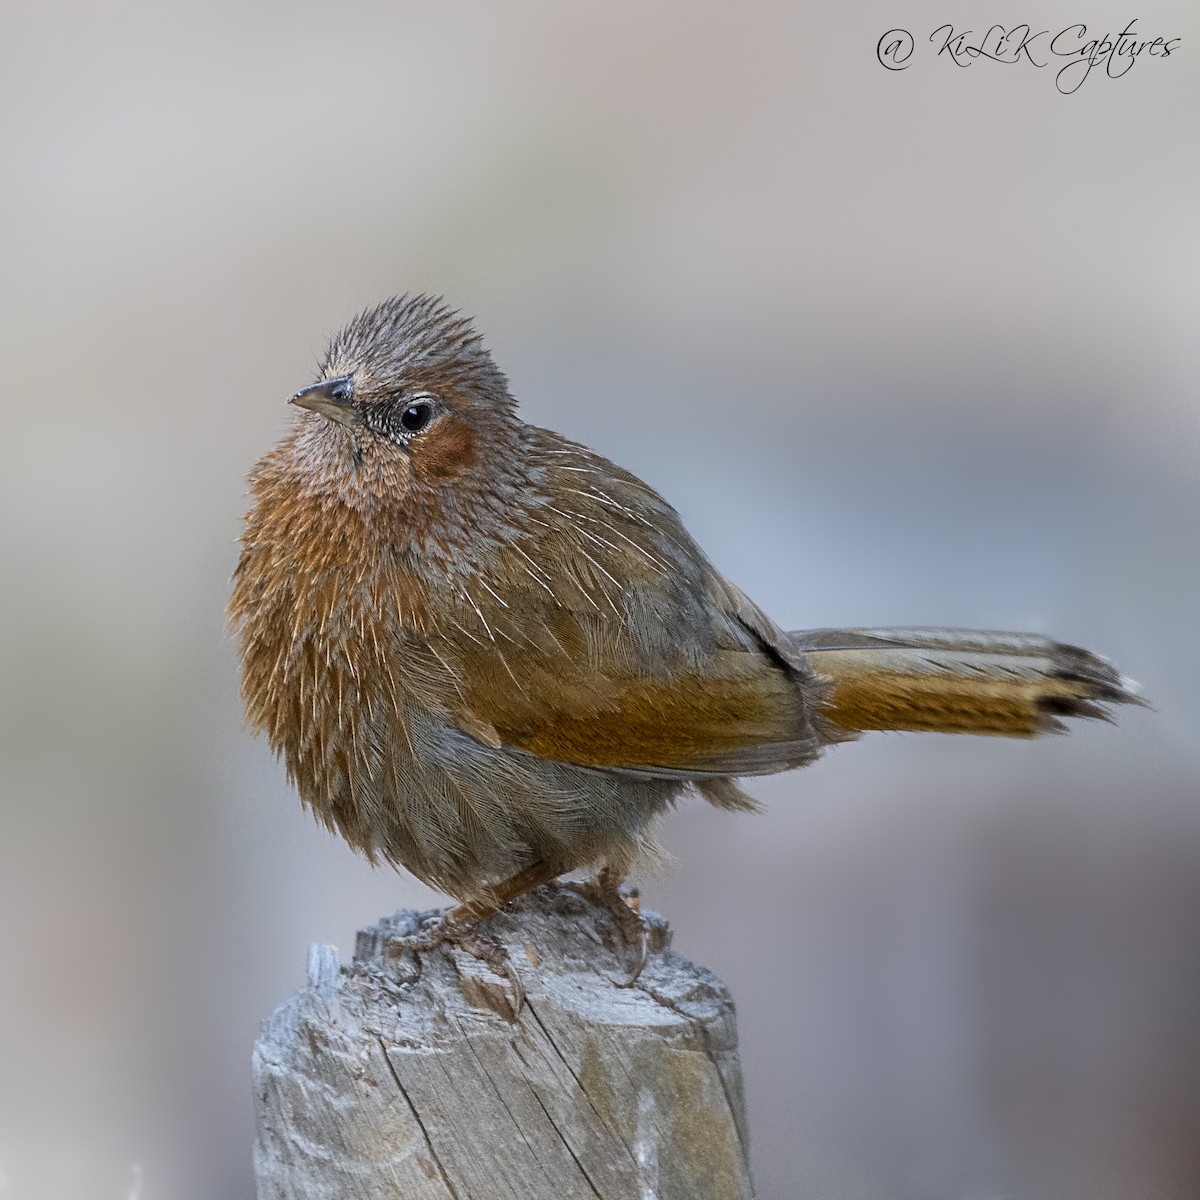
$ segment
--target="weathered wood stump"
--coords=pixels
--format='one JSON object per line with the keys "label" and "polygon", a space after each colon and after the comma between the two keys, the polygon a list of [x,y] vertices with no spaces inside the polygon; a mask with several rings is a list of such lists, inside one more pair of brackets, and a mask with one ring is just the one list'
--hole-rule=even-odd
{"label": "weathered wood stump", "polygon": [[420,1200],[743,1200],[753,1196],[733,1001],[720,980],[671,952],[667,924],[648,913],[652,952],[637,984],[621,988],[632,955],[608,914],[567,889],[541,889],[481,926],[486,937],[503,945],[526,993],[518,1013],[514,984],[459,947],[415,953],[396,940],[414,933],[429,914],[401,912],[359,933],[353,963],[342,967],[332,946],[310,949],[309,984],[274,1012],[254,1049],[253,1070],[258,1119],[255,1161],[259,1200],[344,1200],[388,1197]]}

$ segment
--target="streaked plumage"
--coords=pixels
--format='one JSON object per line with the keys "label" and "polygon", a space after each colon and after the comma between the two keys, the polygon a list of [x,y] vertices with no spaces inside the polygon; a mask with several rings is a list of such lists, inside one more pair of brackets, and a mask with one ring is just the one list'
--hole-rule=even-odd
{"label": "streaked plumage", "polygon": [[388,859],[463,900],[484,900],[509,877],[541,864],[543,876],[606,862],[620,872],[648,844],[652,819],[690,787],[725,808],[753,806],[734,780],[805,765],[825,746],[877,727],[1030,735],[1053,726],[1058,716],[1100,716],[1100,705],[1133,699],[1128,686],[1106,663],[1082,651],[1031,636],[938,630],[785,633],[713,568],[669,505],[637,478],[584,447],[518,420],[506,382],[468,323],[435,299],[394,299],[359,316],[332,342],[317,385],[295,398],[309,410],[251,474],[252,495],[230,609],[239,636],[247,720],[281,754],[304,802],[371,859]]}

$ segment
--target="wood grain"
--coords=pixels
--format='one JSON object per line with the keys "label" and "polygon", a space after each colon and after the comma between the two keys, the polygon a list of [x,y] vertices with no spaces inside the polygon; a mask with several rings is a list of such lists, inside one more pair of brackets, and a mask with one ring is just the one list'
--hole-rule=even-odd
{"label": "wood grain", "polygon": [[487,937],[503,945],[526,993],[518,1013],[513,983],[460,948],[413,953],[403,942],[429,914],[401,912],[359,933],[353,962],[341,968],[331,946],[310,950],[309,984],[275,1011],[255,1047],[253,1065],[258,1124],[255,1162],[259,1200],[321,1200],[392,1197],[421,1200],[746,1200],[753,1196],[733,1001],[720,980],[671,952],[666,923],[650,914],[650,960],[635,987],[619,988],[630,958],[608,915],[568,889],[541,889],[481,926]]}

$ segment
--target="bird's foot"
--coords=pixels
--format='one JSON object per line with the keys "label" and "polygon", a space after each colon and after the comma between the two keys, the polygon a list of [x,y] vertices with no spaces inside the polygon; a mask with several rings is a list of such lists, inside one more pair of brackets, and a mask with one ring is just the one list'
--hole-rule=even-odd
{"label": "bird's foot", "polygon": [[619,935],[632,953],[633,961],[626,978],[612,981],[619,987],[626,988],[634,985],[644,969],[648,958],[650,938],[647,926],[640,914],[640,897],[636,887],[622,888],[623,876],[605,866],[593,879],[563,884],[568,888],[609,914]]}
{"label": "bird's foot", "polygon": [[415,951],[428,950],[444,945],[456,946],[486,965],[493,973],[508,980],[513,992],[512,1019],[516,1020],[524,1001],[524,989],[503,945],[480,934],[478,928],[482,921],[500,911],[512,900],[537,886],[551,882],[563,871],[560,865],[539,859],[491,887],[484,895],[466,901],[439,918],[431,918],[414,939],[406,939],[407,947]]}
{"label": "bird's foot", "polygon": [[393,957],[409,951],[415,955],[443,948],[459,949],[484,965],[495,975],[507,981],[511,990],[510,1002],[500,1007],[487,998],[487,1006],[494,1009],[507,1008],[512,1010],[503,1014],[515,1020],[524,1003],[525,990],[504,945],[499,941],[482,933],[479,928],[484,916],[458,908],[441,915],[428,918],[415,935],[394,939],[387,951]]}

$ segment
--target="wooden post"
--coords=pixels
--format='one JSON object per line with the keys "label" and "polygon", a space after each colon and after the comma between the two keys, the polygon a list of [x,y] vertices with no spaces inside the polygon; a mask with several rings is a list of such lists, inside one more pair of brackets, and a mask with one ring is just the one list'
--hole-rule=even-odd
{"label": "wooden post", "polygon": [[259,1200],[744,1200],[753,1197],[733,1002],[721,981],[671,952],[667,924],[650,913],[651,954],[635,986],[618,987],[633,956],[607,914],[572,891],[541,889],[485,923],[481,933],[504,946],[526,993],[518,1013],[513,983],[458,947],[415,954],[397,944],[431,914],[401,912],[359,933],[353,963],[341,967],[334,947],[311,947],[308,985],[274,1012],[254,1049],[253,1070],[258,1122],[255,1164]]}

